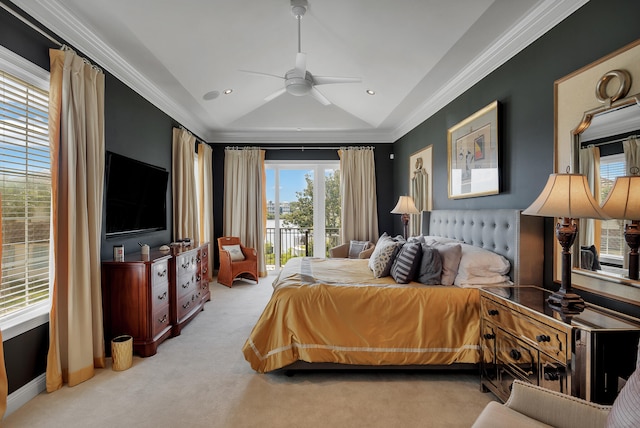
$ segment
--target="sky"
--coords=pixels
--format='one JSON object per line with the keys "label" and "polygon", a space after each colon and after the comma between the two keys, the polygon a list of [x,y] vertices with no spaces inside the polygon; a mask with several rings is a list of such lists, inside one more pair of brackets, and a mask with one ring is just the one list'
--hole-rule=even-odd
{"label": "sky", "polygon": [[[307,170],[296,170],[282,169],[280,172],[280,202],[291,202],[297,200],[296,191],[299,192],[306,188],[305,173],[308,173],[312,175],[313,171]],[[266,171],[267,186],[266,184],[267,200],[275,201],[275,170],[267,168]]]}

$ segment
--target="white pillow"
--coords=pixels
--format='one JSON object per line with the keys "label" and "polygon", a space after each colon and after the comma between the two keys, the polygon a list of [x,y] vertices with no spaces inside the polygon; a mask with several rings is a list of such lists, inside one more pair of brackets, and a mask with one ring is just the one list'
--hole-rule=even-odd
{"label": "white pillow", "polygon": [[240,261],[245,260],[245,257],[239,245],[235,244],[237,245],[232,245],[222,246],[222,249],[229,252],[230,257],[232,262],[233,261]]}
{"label": "white pillow", "polygon": [[509,261],[504,257],[491,251],[478,247],[462,243],[462,254],[456,278],[454,284],[457,285],[482,284],[492,284],[504,282],[509,280],[508,274],[511,268]]}

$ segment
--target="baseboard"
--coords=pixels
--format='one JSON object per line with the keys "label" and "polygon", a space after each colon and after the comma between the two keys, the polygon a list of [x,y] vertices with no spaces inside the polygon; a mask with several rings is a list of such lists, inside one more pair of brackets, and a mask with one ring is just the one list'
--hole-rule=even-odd
{"label": "baseboard", "polygon": [[7,409],[5,415],[6,417],[15,411],[42,392],[46,390],[46,374],[44,373],[25,385],[7,396]]}

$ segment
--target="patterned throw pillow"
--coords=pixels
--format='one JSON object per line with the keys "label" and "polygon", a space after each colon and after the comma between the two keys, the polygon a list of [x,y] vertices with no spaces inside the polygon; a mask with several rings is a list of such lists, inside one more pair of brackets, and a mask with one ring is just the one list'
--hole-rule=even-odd
{"label": "patterned throw pillow", "polygon": [[359,258],[359,254],[363,251],[366,250],[369,244],[369,241],[359,241],[351,240],[350,243],[349,249],[348,258],[357,259]]}
{"label": "patterned throw pillow", "polygon": [[640,343],[638,346],[638,354],[636,366],[636,370],[632,374],[624,386],[615,400],[607,419],[606,427],[611,428],[634,428],[640,426]]}
{"label": "patterned throw pillow", "polygon": [[442,259],[438,250],[425,244],[422,244],[422,254],[415,280],[423,284],[430,285],[436,285],[441,284],[442,266]]}
{"label": "patterned throw pillow", "polygon": [[402,243],[397,242],[390,238],[379,240],[373,253],[369,260],[369,266],[373,273],[375,278],[379,278],[389,276],[390,271],[397,252]]}
{"label": "patterned throw pillow", "polygon": [[241,250],[240,245],[229,245],[225,246],[222,246],[222,249],[229,252],[231,260],[232,261],[240,261],[245,260],[244,254],[243,254]]}
{"label": "patterned throw pillow", "polygon": [[422,255],[421,246],[419,243],[405,243],[400,249],[392,265],[390,272],[391,275],[397,283],[405,284],[413,280],[417,270]]}

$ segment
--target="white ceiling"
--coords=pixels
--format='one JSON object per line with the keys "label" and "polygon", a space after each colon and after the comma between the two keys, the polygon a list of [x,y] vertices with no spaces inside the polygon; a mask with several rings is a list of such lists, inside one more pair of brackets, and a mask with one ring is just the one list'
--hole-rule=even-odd
{"label": "white ceiling", "polygon": [[[124,82],[195,134],[209,142],[238,143],[250,142],[359,143],[394,142],[583,5],[588,0],[309,0],[308,10],[301,22],[301,51],[307,53],[307,69],[315,75],[361,77],[362,83],[322,85],[317,88],[333,103],[326,107],[309,96],[297,97],[286,93],[268,102],[263,99],[284,86],[282,79],[241,72],[247,70],[282,76],[295,65],[298,28],[288,0],[12,0],[16,4],[74,47]],[[209,91],[220,91],[218,98],[206,101],[202,96]],[[234,90],[230,95],[221,94],[228,87]],[[375,90],[376,96],[367,95],[366,89]]]}

